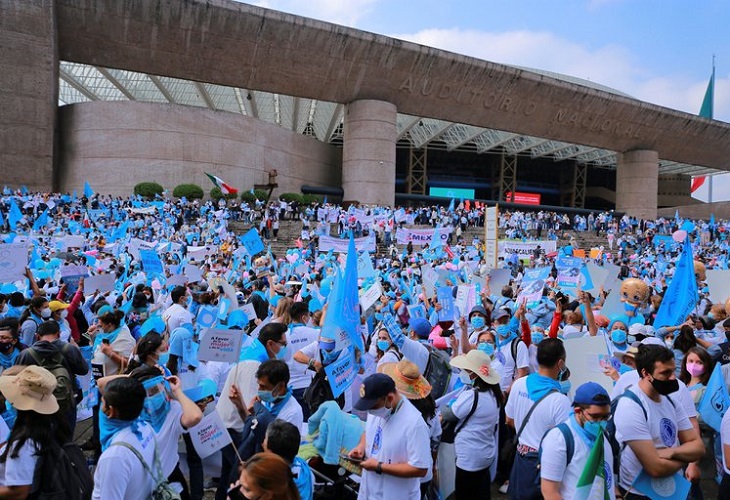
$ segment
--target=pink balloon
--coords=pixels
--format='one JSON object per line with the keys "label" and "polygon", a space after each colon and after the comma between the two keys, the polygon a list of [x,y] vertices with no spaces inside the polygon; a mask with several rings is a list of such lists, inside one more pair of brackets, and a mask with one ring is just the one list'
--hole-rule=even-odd
{"label": "pink balloon", "polygon": [[672,238],[677,242],[683,242],[687,236],[687,232],[684,230],[682,230],[681,229],[676,231],[672,234]]}
{"label": "pink balloon", "polygon": [[288,254],[290,255],[286,255],[286,259],[289,263],[293,263],[297,261],[299,257],[298,255],[294,254]]}

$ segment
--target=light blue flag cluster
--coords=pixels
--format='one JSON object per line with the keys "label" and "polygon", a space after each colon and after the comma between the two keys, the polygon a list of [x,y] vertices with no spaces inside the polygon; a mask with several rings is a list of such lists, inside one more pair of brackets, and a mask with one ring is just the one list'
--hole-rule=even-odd
{"label": "light blue flag cluster", "polygon": [[265,250],[265,246],[259,235],[258,231],[254,228],[253,228],[239,238],[246,251],[252,257],[261,252]]}
{"label": "light blue flag cluster", "polygon": [[703,421],[719,433],[721,430],[721,424],[723,416],[730,407],[730,397],[721,368],[721,364],[717,363],[708,382],[704,395],[698,407],[698,411],[702,417]]}
{"label": "light blue flag cluster", "polygon": [[87,180],[84,185],[84,197],[85,195],[88,199],[89,198],[93,197],[94,193],[94,192],[88,182]]}
{"label": "light blue flag cluster", "polygon": [[48,225],[49,221],[48,211],[47,209],[42,212],[42,213],[36,220],[33,225],[33,231],[39,232],[37,231],[39,231],[44,227]]}
{"label": "light blue flag cluster", "polygon": [[668,287],[654,321],[655,328],[680,324],[684,322],[699,300],[698,289],[694,272],[694,267],[691,244],[688,236],[684,241],[681,255],[677,262],[675,273]]}
{"label": "light blue flag cluster", "polygon": [[451,200],[447,210],[449,211],[447,212],[453,212],[455,208],[455,199],[453,198],[451,198]]}
{"label": "light blue flag cluster", "polygon": [[15,230],[19,221],[22,219],[23,215],[14,199],[11,199],[9,205],[10,203],[10,208],[8,216],[8,220],[10,225],[11,230]]}

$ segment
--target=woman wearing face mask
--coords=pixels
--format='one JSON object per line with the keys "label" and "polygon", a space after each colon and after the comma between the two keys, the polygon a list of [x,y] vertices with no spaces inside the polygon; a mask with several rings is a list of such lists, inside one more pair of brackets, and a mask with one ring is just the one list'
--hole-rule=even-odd
{"label": "woman wearing face mask", "polygon": [[[289,465],[282,457],[270,452],[262,452],[253,456],[242,465],[240,479],[236,483],[231,491],[230,498],[238,498],[264,500],[299,500],[300,496],[296,485],[293,480],[292,473]],[[234,490],[236,495],[241,496],[234,496]]]}
{"label": "woman wearing face mask", "polygon": [[14,365],[21,351],[28,347],[20,343],[18,329],[18,322],[17,318],[3,318],[0,322],[0,373]]}
{"label": "woman wearing face mask", "polygon": [[611,354],[618,351],[625,352],[628,348],[628,328],[622,321],[614,320],[609,326],[609,331],[608,335],[610,340],[609,347]]}
{"label": "woman wearing face mask", "polygon": [[158,367],[164,371],[166,376],[172,375],[165,365],[169,357],[169,346],[166,340],[160,335],[154,332],[149,332],[137,343],[135,350],[135,354],[130,361],[125,373],[129,374],[135,369],[141,366]]}
{"label": "woman wearing face mask", "polygon": [[26,345],[31,345],[34,341],[38,325],[51,317],[52,313],[47,299],[43,296],[37,296],[31,299],[30,303],[22,314],[19,321],[20,327],[20,334],[22,342]]}
{"label": "woman wearing face mask", "polygon": [[377,332],[376,350],[377,368],[386,363],[396,363],[402,359],[402,355],[397,347],[392,341],[387,329],[383,328]]}
{"label": "woman wearing face mask", "polygon": [[500,408],[503,402],[503,395],[499,384],[500,376],[491,364],[491,358],[484,352],[478,349],[456,357],[451,362],[452,366],[460,369],[467,374],[470,386],[460,393],[454,402],[444,408],[442,420],[456,420],[456,434],[454,442],[456,457],[455,499],[490,499],[490,469],[497,457],[496,439]]}
{"label": "woman wearing face mask", "polygon": [[61,339],[67,342],[72,338],[77,343],[80,339],[80,331],[74,315],[80,306],[84,296],[84,279],[82,276],[79,281],[77,290],[69,304],[64,303],[67,285],[63,284],[55,300],[52,300],[49,304],[52,314],[51,318],[58,322],[61,330]]}

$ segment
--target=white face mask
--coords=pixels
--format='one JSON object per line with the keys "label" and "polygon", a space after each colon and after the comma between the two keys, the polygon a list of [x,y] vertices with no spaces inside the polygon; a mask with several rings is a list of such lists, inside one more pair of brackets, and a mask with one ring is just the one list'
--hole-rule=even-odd
{"label": "white face mask", "polygon": [[366,410],[368,414],[371,415],[382,418],[386,418],[391,414],[392,410],[391,408],[388,408],[384,406],[384,407],[377,409]]}
{"label": "white face mask", "polygon": [[41,310],[41,317],[45,319],[47,319],[51,317],[52,313],[51,309],[49,308],[45,308]]}

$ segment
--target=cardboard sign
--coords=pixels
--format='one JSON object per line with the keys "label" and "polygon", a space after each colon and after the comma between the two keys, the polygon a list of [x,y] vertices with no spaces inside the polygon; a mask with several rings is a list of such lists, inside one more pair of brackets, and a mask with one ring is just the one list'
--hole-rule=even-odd
{"label": "cardboard sign", "polygon": [[352,385],[358,372],[358,364],[356,360],[355,351],[354,347],[350,346],[335,362],[324,367],[326,375],[335,398],[341,394]]}
{"label": "cardboard sign", "polygon": [[84,284],[85,290],[92,291],[92,292],[97,290],[101,293],[105,293],[114,289],[116,278],[115,274],[99,274],[87,277]]}
{"label": "cardboard sign", "polygon": [[25,269],[28,265],[29,256],[28,252],[29,246],[24,243],[12,243],[10,244],[4,244],[0,245],[0,283],[11,283],[19,280],[24,279]]}
{"label": "cardboard sign", "polygon": [[382,287],[379,282],[375,282],[366,290],[362,294],[359,299],[362,311],[367,311],[382,295]]}
{"label": "cardboard sign", "polygon": [[246,315],[249,321],[255,320],[257,317],[257,315],[254,307],[252,303],[247,303],[240,308]]}
{"label": "cardboard sign", "polygon": [[193,445],[200,458],[205,458],[222,449],[232,443],[231,438],[217,411],[213,411],[211,414],[205,415],[197,425],[189,429],[189,434]]}
{"label": "cardboard sign", "polygon": [[240,353],[242,338],[245,334],[240,330],[230,330],[208,329],[201,340],[198,352],[198,359],[205,361],[215,361],[233,363],[238,361]]}

